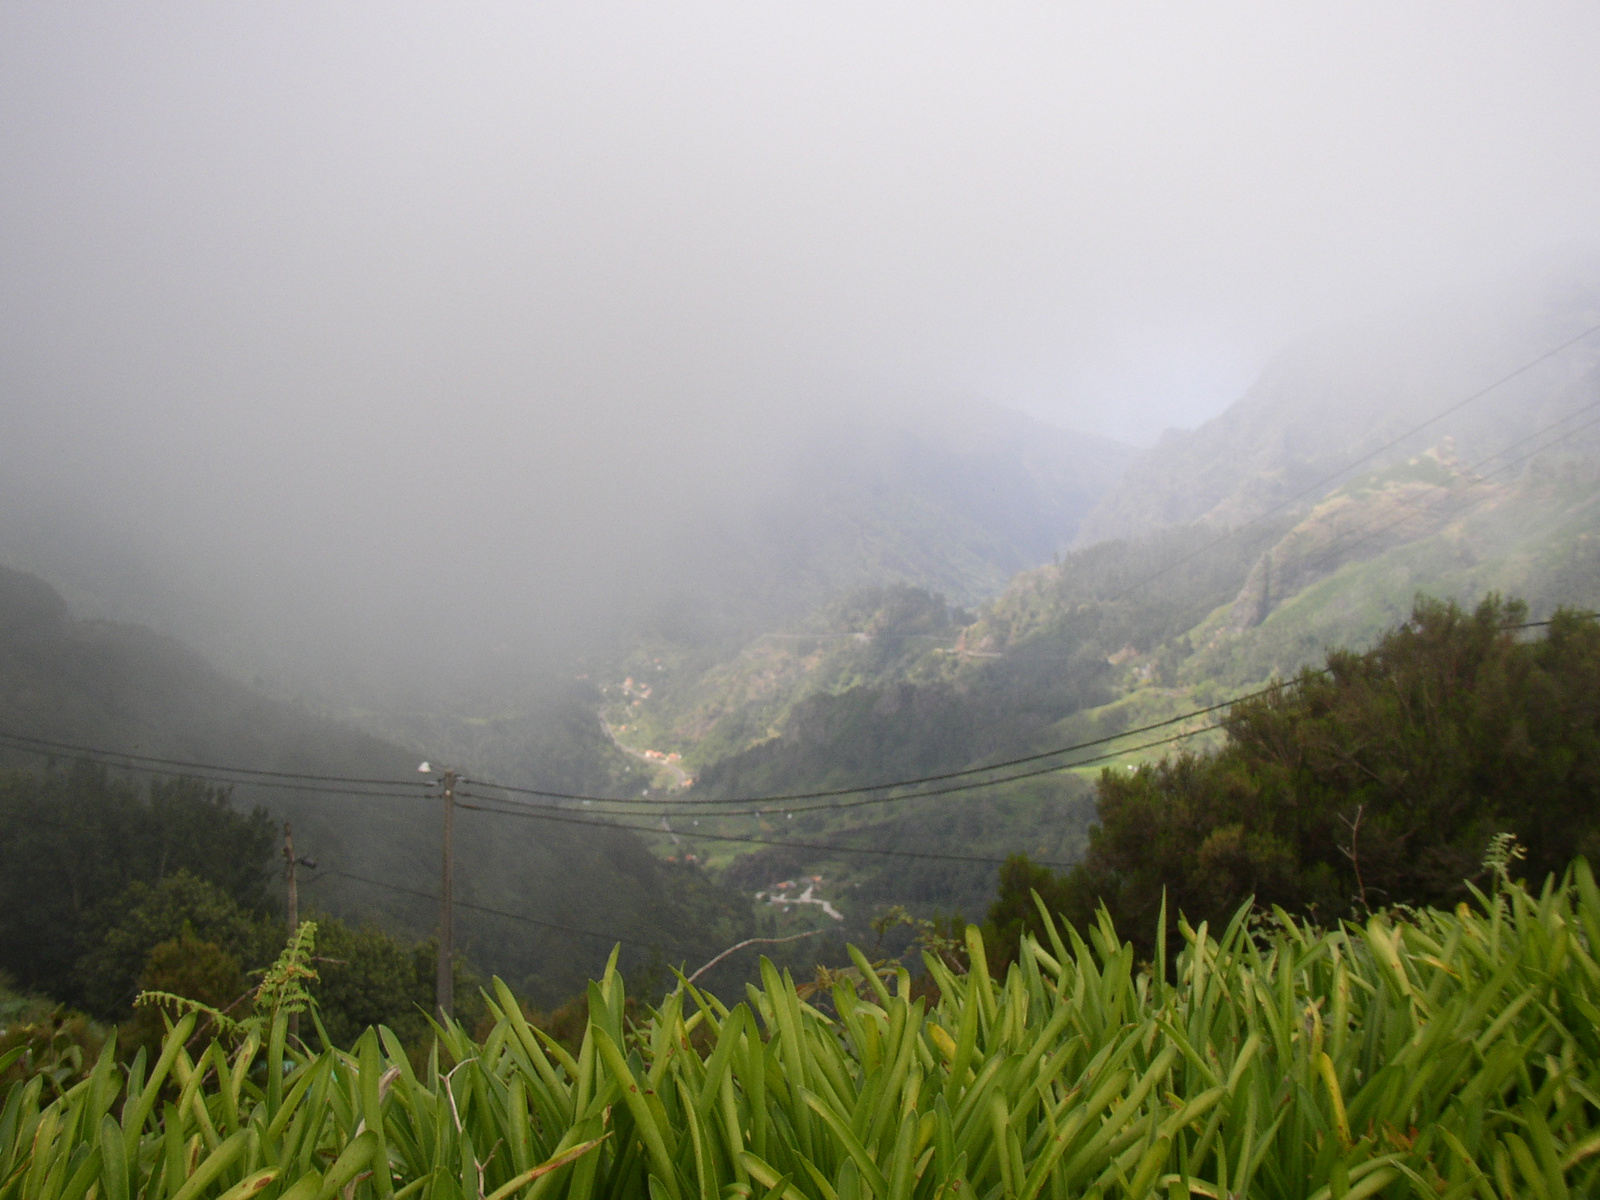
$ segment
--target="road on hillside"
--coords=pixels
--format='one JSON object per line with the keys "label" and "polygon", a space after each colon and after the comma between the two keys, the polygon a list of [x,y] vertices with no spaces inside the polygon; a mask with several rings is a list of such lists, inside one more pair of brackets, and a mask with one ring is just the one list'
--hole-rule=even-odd
{"label": "road on hillside", "polygon": [[683,789],[689,786],[690,777],[680,764],[649,757],[645,751],[637,750],[621,742],[610,724],[602,716],[600,720],[605,733],[615,746],[624,753],[641,761],[654,768],[664,768],[672,777],[672,788]]}

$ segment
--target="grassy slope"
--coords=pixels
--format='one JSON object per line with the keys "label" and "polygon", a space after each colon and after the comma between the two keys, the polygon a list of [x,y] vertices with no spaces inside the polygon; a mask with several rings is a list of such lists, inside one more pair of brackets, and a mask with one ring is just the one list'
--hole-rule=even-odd
{"label": "grassy slope", "polygon": [[[1247,691],[1321,661],[1330,646],[1363,646],[1407,617],[1419,592],[1470,604],[1491,590],[1526,599],[1537,618],[1562,605],[1584,608],[1600,605],[1600,484],[1570,464],[1505,485],[1467,490],[1457,486],[1413,505],[1438,504],[1444,517],[1413,540],[1392,544],[1369,538],[1358,550],[1330,556],[1344,544],[1322,527],[1325,511],[1352,499],[1362,503],[1349,529],[1388,528],[1393,497],[1384,496],[1383,484],[1405,474],[1400,469],[1356,481],[1299,523],[1273,550],[1278,555],[1297,544],[1305,558],[1323,563],[1327,572],[1281,600],[1260,623],[1242,630],[1234,626],[1234,604],[1221,606],[1180,640],[1127,663],[1131,691],[1111,704],[1077,714],[1038,736],[1039,744],[1062,744],[1140,725]],[[1165,667],[1175,687],[1158,687],[1136,677],[1147,666]],[[1117,760],[1118,765],[1167,752],[1163,747]],[[1199,737],[1186,744],[1196,749],[1209,743]]]}

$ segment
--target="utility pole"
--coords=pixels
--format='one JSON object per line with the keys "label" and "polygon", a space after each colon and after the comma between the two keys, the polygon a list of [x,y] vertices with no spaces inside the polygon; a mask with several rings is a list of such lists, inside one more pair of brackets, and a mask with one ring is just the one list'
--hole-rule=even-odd
{"label": "utility pole", "polygon": [[[314,870],[318,864],[309,857],[297,856],[294,849],[291,824],[286,821],[284,825],[284,841],[282,853],[286,864],[287,920],[289,937],[292,942],[299,926],[297,875],[297,867],[303,865]],[[290,1013],[288,1020],[288,1033],[290,1037],[298,1037],[299,1024],[297,1013]]]}
{"label": "utility pole", "polygon": [[454,792],[457,781],[457,772],[447,769],[443,775],[442,803],[443,807],[442,848],[441,908],[436,983],[436,1008],[441,1021],[447,1021],[453,1016],[453,816],[455,804]]}
{"label": "utility pole", "polygon": [[298,927],[297,860],[294,849],[291,824],[287,820],[284,824],[284,841],[282,853],[286,863],[287,899],[287,919],[288,933],[292,939]]}
{"label": "utility pole", "polygon": [[[292,941],[299,927],[297,880],[297,868],[299,861],[295,853],[291,825],[287,820],[284,824],[284,837],[283,854],[286,864],[287,906],[287,921],[289,937]],[[298,1013],[291,1013],[288,1018],[288,1035],[291,1039],[298,1037]]]}

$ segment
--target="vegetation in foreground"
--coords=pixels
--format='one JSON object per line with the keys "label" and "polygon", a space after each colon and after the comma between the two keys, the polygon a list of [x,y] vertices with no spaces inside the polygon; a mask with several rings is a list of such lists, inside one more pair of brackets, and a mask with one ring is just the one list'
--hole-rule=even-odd
{"label": "vegetation in foreground", "polygon": [[459,1024],[443,1029],[420,1071],[388,1029],[367,1030],[350,1051],[299,1052],[285,1035],[308,955],[303,940],[281,959],[260,1019],[205,1042],[196,1036],[197,1010],[178,1018],[153,1064],[141,1053],[126,1071],[106,1052],[87,1077],[52,1099],[43,1075],[13,1086],[0,1113],[0,1200],[244,1200],[367,1200],[568,1197],[811,1197],[828,1200],[958,1197],[1236,1197],[1335,1200],[1593,1195],[1600,1181],[1600,893],[1583,859],[1536,896],[1509,881],[1503,841],[1492,892],[1451,910],[1405,910],[1323,932],[1280,910],[1263,919],[1244,906],[1221,933],[1177,921],[1184,948],[1169,965],[1159,931],[1156,962],[1142,966],[1104,918],[1083,938],[1046,920],[1043,940],[1028,934],[1003,978],[991,977],[980,932],[967,929],[968,971],[957,973],[944,955],[925,956],[938,993],[930,1005],[904,969],[881,970],[854,951],[855,967],[801,986],[764,963],[763,985],[731,1008],[685,984],[634,1023],[614,964],[590,990],[590,1023],[575,1055],[527,1024],[506,986],[496,983],[493,1026],[479,1043]]}

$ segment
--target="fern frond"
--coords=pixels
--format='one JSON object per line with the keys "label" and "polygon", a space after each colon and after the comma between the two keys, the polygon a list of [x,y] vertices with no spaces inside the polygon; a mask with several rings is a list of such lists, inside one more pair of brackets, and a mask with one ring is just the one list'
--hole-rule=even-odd
{"label": "fern frond", "polygon": [[229,1034],[241,1028],[241,1024],[218,1009],[193,998],[161,990],[144,990],[139,993],[134,1002],[135,1007],[141,1006],[170,1004],[181,1014],[192,1013],[209,1017],[221,1034]]}
{"label": "fern frond", "polygon": [[294,1013],[305,1011],[314,1001],[304,984],[320,979],[317,971],[311,964],[315,946],[316,922],[306,921],[299,925],[274,963],[266,969],[255,994],[255,1010],[270,1020],[280,1013]]}

